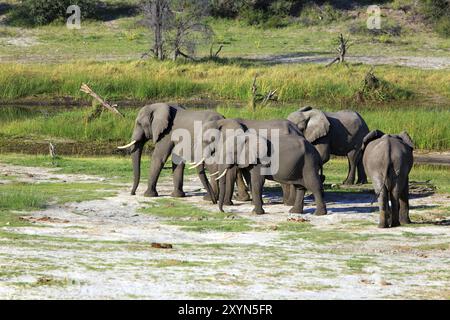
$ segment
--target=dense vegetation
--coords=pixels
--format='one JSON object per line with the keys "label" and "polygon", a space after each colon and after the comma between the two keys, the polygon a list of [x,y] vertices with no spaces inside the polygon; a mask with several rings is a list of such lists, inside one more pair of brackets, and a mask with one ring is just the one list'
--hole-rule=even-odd
{"label": "dense vegetation", "polygon": [[[324,0],[315,1],[309,0],[209,0],[209,14],[214,17],[238,19],[249,25],[255,25],[267,28],[278,27],[284,27],[293,23],[300,23],[304,25],[325,24],[334,21],[347,18],[347,10],[360,6],[372,4],[380,5],[379,1],[362,0],[358,1]],[[111,11],[117,11],[118,5],[125,11],[136,13],[140,10],[140,6],[146,0],[126,0],[120,1],[106,0],[20,0],[10,16],[11,23],[25,25],[44,25],[56,20],[63,21],[66,16],[66,8],[70,5],[80,5],[83,18],[104,19],[109,6]],[[418,1],[402,0],[389,1],[392,7],[407,11],[416,16],[423,18],[431,24],[440,35],[448,37],[450,33],[450,3],[445,0],[424,0]],[[176,0],[172,2],[181,2]],[[387,3],[382,1],[383,5]]]}
{"label": "dense vegetation", "polygon": [[55,97],[69,97],[76,98],[85,97],[79,90],[81,83],[86,82],[101,95],[117,100],[125,99],[138,100],[205,98],[248,101],[253,78],[257,73],[259,85],[264,92],[269,88],[278,89],[279,102],[295,102],[301,100],[312,100],[338,104],[342,106],[370,102],[403,101],[430,96],[448,99],[450,92],[450,74],[444,70],[436,71],[403,68],[377,67],[375,72],[378,77],[384,81],[381,86],[372,90],[363,90],[365,75],[370,67],[361,65],[325,67],[318,65],[275,65],[271,66],[254,64],[213,62],[190,63],[159,62],[152,60],[147,61],[99,63],[89,62],[81,62],[57,65],[32,65],[14,64],[4,65],[0,71],[0,100],[16,100],[20,98],[33,97],[40,100]]}

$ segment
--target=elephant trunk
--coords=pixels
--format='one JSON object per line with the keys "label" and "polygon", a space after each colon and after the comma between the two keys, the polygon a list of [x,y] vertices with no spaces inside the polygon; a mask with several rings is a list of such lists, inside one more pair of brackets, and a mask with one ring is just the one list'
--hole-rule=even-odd
{"label": "elephant trunk", "polygon": [[141,165],[141,159],[144,147],[145,142],[141,141],[138,141],[134,146],[134,148],[132,152],[132,160],[134,179],[133,186],[131,191],[131,195],[135,195],[140,181]]}
{"label": "elephant trunk", "polygon": [[209,196],[213,204],[217,204],[216,196],[207,178],[205,171],[204,164],[201,164],[198,170],[198,172],[200,179],[202,183],[206,189]]}

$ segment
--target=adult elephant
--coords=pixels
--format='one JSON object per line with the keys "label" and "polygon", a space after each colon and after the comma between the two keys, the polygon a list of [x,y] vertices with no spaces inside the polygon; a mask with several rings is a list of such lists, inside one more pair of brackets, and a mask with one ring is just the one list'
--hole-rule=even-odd
{"label": "adult elephant", "polygon": [[[238,118],[232,120],[232,122],[225,119],[221,119],[204,123],[203,130],[205,133],[212,129],[220,131],[223,129],[241,129],[245,131],[252,129],[262,133],[262,134],[267,133],[267,138],[271,139],[272,130],[278,130],[279,135],[294,135],[303,136],[299,129],[294,124],[287,120],[282,119],[268,120],[251,120]],[[228,176],[227,174],[227,179],[224,203],[226,205],[232,205],[232,197],[235,183],[237,182],[238,192],[237,199],[241,201],[246,201],[250,199],[246,186],[243,179],[244,177],[248,185],[250,181],[250,176],[245,176],[245,171],[239,169],[239,168],[235,166],[230,168]],[[282,184],[283,192],[284,202],[288,202],[289,194],[289,186]],[[204,142],[211,146],[212,140],[208,135],[204,135]],[[215,152],[214,147],[211,150],[212,155]],[[295,195],[294,193],[290,199],[294,199]],[[230,126],[230,124],[234,124],[235,126]]]}
{"label": "adult elephant", "polygon": [[409,174],[413,166],[413,143],[407,132],[403,132],[398,135],[391,135],[385,134],[378,130],[371,132],[365,137],[362,148],[364,165],[372,181],[375,192],[378,198],[380,213],[379,227],[383,228],[400,226],[400,224],[407,224],[411,223],[409,215]]}
{"label": "adult elephant", "polygon": [[242,123],[240,119],[227,119],[220,121],[221,141],[218,146],[220,156],[218,165],[220,174],[217,179],[219,179],[219,208],[222,212],[226,194],[226,186],[229,182],[228,176],[231,169],[238,167],[243,171],[245,176],[250,176],[252,199],[255,207],[253,212],[257,214],[264,214],[262,198],[263,186],[266,179],[275,181],[282,184],[294,186],[296,196],[291,213],[303,213],[303,203],[306,188],[313,193],[316,203],[315,215],[323,215],[327,213],[322,194],[323,189],[320,174],[322,162],[317,151],[302,135],[281,133],[278,137],[273,135],[269,137],[254,130],[248,130]]}
{"label": "adult elephant", "polygon": [[363,143],[363,139],[369,132],[368,126],[360,115],[356,112],[347,110],[336,112],[324,112],[309,106],[298,110],[290,114],[287,119],[295,124],[304,135],[306,139],[314,145],[318,151],[324,164],[330,159],[330,154],[341,156],[347,156],[349,167],[347,177],[343,183],[346,184],[354,184],[355,180],[356,170],[358,171],[358,178],[357,183],[363,184],[367,182],[367,177],[361,159],[361,154],[360,150]]}
{"label": "adult elephant", "polygon": [[[197,120],[201,123],[209,121],[224,119],[224,117],[218,113],[210,111],[196,111],[186,110],[182,107],[175,104],[158,103],[145,106],[140,110],[136,119],[131,142],[127,145],[118,148],[121,149],[133,148],[131,152],[134,176],[134,180],[131,194],[135,195],[138,186],[140,181],[141,158],[145,143],[151,139],[154,144],[154,148],[149,172],[148,187],[144,194],[147,197],[157,197],[158,193],[156,189],[158,178],[163,167],[170,155],[172,155],[172,165],[174,190],[171,195],[175,197],[184,197],[183,184],[183,179],[185,164],[186,161],[193,161],[194,153],[195,134],[202,134],[193,129]],[[204,164],[196,167],[201,181],[214,203],[216,203],[215,199],[214,192],[206,177]],[[190,157],[183,153],[182,148],[175,148],[176,145],[187,141],[184,139],[189,139],[191,153]],[[189,136],[183,136],[181,140],[173,139],[172,135],[174,131]],[[175,131],[182,128],[184,131]]]}

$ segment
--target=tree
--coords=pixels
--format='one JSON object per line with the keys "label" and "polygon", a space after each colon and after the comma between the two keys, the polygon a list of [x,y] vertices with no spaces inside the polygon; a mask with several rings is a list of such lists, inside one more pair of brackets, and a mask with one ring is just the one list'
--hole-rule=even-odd
{"label": "tree", "polygon": [[153,46],[150,50],[157,59],[163,60],[167,58],[168,54],[172,54],[174,61],[180,56],[191,59],[195,52],[196,47],[202,42],[209,41],[213,34],[212,29],[204,22],[204,18],[208,16],[209,12],[209,0],[144,0],[143,9],[145,19],[145,23],[152,31],[154,35]]}
{"label": "tree", "polygon": [[[142,4],[142,9],[144,16],[144,24],[153,32],[154,36],[153,43],[153,47],[148,51],[152,52],[155,57],[156,58],[161,60],[165,59],[165,53],[164,49],[165,45],[165,40],[164,36],[167,31],[170,30],[173,18],[173,14],[170,8],[170,0],[144,0]],[[148,55],[147,53],[142,56]]]}

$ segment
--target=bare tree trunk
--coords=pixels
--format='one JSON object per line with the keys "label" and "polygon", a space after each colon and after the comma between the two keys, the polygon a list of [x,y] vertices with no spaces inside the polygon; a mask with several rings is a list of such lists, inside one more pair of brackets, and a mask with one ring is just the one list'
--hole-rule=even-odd
{"label": "bare tree trunk", "polygon": [[349,46],[350,46],[348,43],[349,40],[344,38],[342,34],[340,34],[339,39],[339,45],[337,49],[336,47],[337,57],[328,64],[325,66],[328,67],[337,62],[342,63],[346,62],[345,61],[345,56]]}

